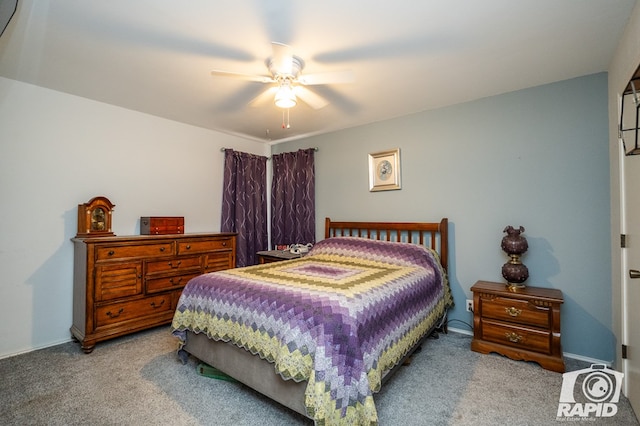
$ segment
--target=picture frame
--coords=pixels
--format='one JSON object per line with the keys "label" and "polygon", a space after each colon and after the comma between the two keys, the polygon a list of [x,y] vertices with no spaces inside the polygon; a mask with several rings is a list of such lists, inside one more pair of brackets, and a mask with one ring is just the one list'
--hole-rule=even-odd
{"label": "picture frame", "polygon": [[399,148],[369,154],[369,191],[372,192],[378,191],[397,190],[401,189],[401,175],[400,152]]}

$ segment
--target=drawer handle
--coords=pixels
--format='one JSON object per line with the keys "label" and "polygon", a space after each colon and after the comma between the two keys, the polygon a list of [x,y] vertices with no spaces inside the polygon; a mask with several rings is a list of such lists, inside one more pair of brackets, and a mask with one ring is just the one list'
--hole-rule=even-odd
{"label": "drawer handle", "polygon": [[157,306],[155,302],[153,302],[151,303],[151,307],[153,307],[155,309],[159,308],[163,306],[165,302],[164,298],[161,303],[158,305]]}
{"label": "drawer handle", "polygon": [[116,318],[120,316],[123,312],[124,308],[120,308],[118,312],[115,314],[114,314],[110,311],[109,311],[105,314],[110,318]]}
{"label": "drawer handle", "polygon": [[165,251],[165,247],[161,247],[159,250],[161,251],[159,252],[164,252]]}
{"label": "drawer handle", "polygon": [[109,256],[113,256],[115,253],[116,252],[112,250],[111,249],[108,253]]}
{"label": "drawer handle", "polygon": [[227,244],[226,241],[224,242],[222,242],[222,246],[226,247]]}
{"label": "drawer handle", "polygon": [[174,282],[174,278],[170,278],[169,282],[172,284],[180,284],[183,278],[184,277],[180,277],[177,281],[178,282]]}
{"label": "drawer handle", "polygon": [[190,244],[189,246],[188,244],[186,247],[187,250],[190,250],[191,248]]}
{"label": "drawer handle", "polygon": [[509,314],[510,316],[515,317],[519,316],[522,312],[521,310],[514,307],[509,307],[511,308],[505,308],[505,312]]}
{"label": "drawer handle", "polygon": [[172,268],[178,268],[180,266],[181,262],[182,261],[178,261],[177,264],[174,265],[172,261],[168,262],[168,266],[170,266]]}
{"label": "drawer handle", "polygon": [[507,332],[506,331],[505,336],[510,342],[517,343],[521,342],[523,338],[523,336],[516,334],[518,333],[512,332]]}

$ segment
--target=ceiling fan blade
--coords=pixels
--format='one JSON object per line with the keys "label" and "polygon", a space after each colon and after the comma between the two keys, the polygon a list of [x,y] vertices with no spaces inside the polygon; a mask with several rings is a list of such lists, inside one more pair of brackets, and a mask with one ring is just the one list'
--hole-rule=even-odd
{"label": "ceiling fan blade", "polygon": [[274,86],[267,89],[260,94],[249,102],[249,106],[254,107],[259,107],[265,105],[268,101],[273,102],[278,88]]}
{"label": "ceiling fan blade", "polygon": [[287,45],[280,43],[276,42],[272,42],[272,46],[273,54],[271,62],[273,71],[280,74],[289,75],[293,74],[293,55],[291,47]]}
{"label": "ceiling fan blade", "polygon": [[300,76],[297,80],[304,85],[316,85],[329,84],[352,83],[354,80],[354,73],[350,70],[343,70],[345,71],[340,71],[320,73],[304,75]]}
{"label": "ceiling fan blade", "polygon": [[295,86],[294,91],[295,95],[314,109],[320,109],[328,105],[328,101],[323,98],[310,90],[304,87],[300,86]]}
{"label": "ceiling fan blade", "polygon": [[212,70],[211,72],[212,76],[227,77],[249,81],[264,83],[270,83],[274,82],[273,78],[269,76],[253,75],[246,74],[219,70]]}

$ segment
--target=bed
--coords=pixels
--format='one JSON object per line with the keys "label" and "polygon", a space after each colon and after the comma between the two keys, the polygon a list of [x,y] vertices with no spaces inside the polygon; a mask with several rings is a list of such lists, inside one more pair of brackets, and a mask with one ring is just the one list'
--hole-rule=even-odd
{"label": "bed", "polygon": [[446,311],[453,303],[446,274],[448,259],[448,220],[431,223],[332,222],[328,217],[325,222],[325,239],[319,242],[303,258],[210,273],[194,278],[185,286],[174,315],[172,331],[180,341],[179,355],[183,362],[191,355],[319,424],[377,424],[377,417],[373,395],[391,375],[422,343],[437,327],[446,327]]}

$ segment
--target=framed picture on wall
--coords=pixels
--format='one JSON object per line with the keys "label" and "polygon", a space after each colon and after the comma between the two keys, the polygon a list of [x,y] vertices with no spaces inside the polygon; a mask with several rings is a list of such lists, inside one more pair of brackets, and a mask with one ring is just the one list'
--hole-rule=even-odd
{"label": "framed picture on wall", "polygon": [[369,191],[377,191],[396,190],[401,189],[400,156],[400,149],[396,148],[391,150],[369,154]]}

